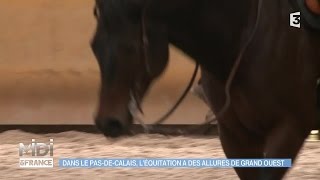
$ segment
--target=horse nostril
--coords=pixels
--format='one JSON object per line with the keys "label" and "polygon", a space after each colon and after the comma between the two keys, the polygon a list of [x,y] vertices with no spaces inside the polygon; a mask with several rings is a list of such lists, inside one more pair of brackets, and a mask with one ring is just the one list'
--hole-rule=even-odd
{"label": "horse nostril", "polygon": [[105,119],[96,119],[95,123],[98,129],[107,137],[111,137],[113,138],[118,137],[124,134],[124,126],[121,122],[121,121],[115,118],[107,118]]}

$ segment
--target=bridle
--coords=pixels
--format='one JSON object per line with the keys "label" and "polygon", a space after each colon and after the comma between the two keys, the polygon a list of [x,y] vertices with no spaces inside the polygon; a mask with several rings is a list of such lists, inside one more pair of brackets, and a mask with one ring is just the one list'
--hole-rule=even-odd
{"label": "bridle", "polygon": [[[228,77],[225,87],[226,101],[223,107],[219,113],[215,117],[215,118],[202,124],[203,125],[207,125],[215,121],[223,115],[227,110],[231,103],[230,89],[234,78],[236,73],[239,68],[243,55],[254,37],[258,28],[263,0],[258,0],[258,5],[255,24],[252,32],[249,38],[241,49],[241,50],[235,62],[232,67],[231,71]],[[144,62],[148,73],[151,73],[148,57],[148,44],[149,46],[148,38],[146,30],[146,20],[145,22],[147,8],[149,0],[145,0],[145,6],[144,6],[141,18],[142,37],[142,41],[143,45],[142,47],[144,56]],[[162,123],[174,112],[184,99],[190,90],[196,78],[199,67],[198,61],[196,65],[191,79],[188,85],[178,100],[170,110],[159,119],[153,125],[157,125]],[[135,116],[136,120],[144,127],[145,132],[150,132],[152,125],[146,125],[143,120],[139,117]],[[134,96],[133,98],[137,106],[141,113],[143,113],[140,105]],[[133,116],[136,112],[132,112]]]}

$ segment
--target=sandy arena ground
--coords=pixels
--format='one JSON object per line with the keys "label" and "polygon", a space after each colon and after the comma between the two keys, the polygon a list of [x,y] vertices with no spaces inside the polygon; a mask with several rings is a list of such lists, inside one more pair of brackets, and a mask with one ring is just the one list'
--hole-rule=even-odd
{"label": "sandy arena ground", "polygon": [[[234,180],[238,178],[232,169],[127,169],[123,168],[119,169],[60,169],[56,167],[52,169],[18,169],[18,142],[23,142],[28,143],[33,137],[38,141],[47,142],[49,138],[54,138],[54,156],[56,163],[58,158],[63,157],[78,157],[105,158],[109,157],[130,158],[208,158],[225,158],[221,148],[220,142],[217,138],[209,137],[171,137],[160,135],[139,135],[128,138],[121,138],[113,140],[107,139],[100,135],[96,135],[77,132],[66,132],[58,134],[37,135],[26,133],[19,131],[8,131],[1,134],[0,156],[1,168],[0,179],[36,179],[40,178],[51,179],[81,179],[85,180],[90,179],[126,180],[145,179],[161,179],[176,180],[180,179],[189,180],[207,180],[211,179],[224,180]],[[320,175],[320,142],[307,142],[300,155],[297,163],[287,176],[286,180],[314,180],[319,179]]]}

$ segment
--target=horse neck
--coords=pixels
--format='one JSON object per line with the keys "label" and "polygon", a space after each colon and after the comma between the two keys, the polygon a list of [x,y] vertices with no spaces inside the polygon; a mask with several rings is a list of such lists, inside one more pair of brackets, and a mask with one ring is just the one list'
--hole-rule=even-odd
{"label": "horse neck", "polygon": [[169,21],[169,41],[175,46],[180,49],[199,63],[202,67],[213,73],[222,80],[226,79],[235,60],[242,42],[242,38],[246,27],[254,21],[255,15],[254,15],[257,5],[257,1],[251,0],[233,1],[230,6],[230,2],[223,1],[201,0],[197,0],[197,3],[190,7],[192,10],[182,13],[177,11]]}

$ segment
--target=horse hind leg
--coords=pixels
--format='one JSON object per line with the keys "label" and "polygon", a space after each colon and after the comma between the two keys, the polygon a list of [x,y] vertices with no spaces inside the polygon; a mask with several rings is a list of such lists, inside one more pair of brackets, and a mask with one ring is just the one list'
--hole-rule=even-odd
{"label": "horse hind leg", "polygon": [[[236,114],[228,112],[223,119],[219,125],[220,138],[222,146],[227,158],[236,159],[254,159],[258,158],[260,159],[264,157],[264,152],[263,150],[264,146],[264,142],[263,138],[256,135],[256,134],[252,133],[245,128],[237,119]],[[237,174],[241,180],[257,180],[261,172],[261,168],[234,168]],[[225,119],[226,120],[230,120],[230,123],[226,123]]]}

